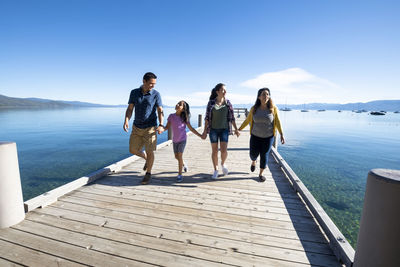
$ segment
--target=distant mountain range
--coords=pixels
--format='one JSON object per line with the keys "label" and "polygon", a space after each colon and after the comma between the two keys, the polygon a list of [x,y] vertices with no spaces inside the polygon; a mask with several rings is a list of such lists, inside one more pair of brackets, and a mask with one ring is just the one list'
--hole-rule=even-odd
{"label": "distant mountain range", "polygon": [[358,102],[359,103],[337,104],[319,103],[315,103],[295,105],[282,105],[284,104],[276,105],[280,108],[300,109],[317,110],[323,110],[321,109],[330,110],[356,110],[379,111],[400,111],[400,100],[375,100],[377,101],[372,101],[364,103]]}
{"label": "distant mountain range", "polygon": [[[37,98],[17,98],[0,95],[0,109],[12,108],[16,109],[25,108],[63,108],[86,107],[126,107],[126,105],[109,105],[95,104],[86,102],[74,101],[53,100]],[[315,103],[292,105],[277,104],[278,108],[302,109],[315,110],[356,110],[379,111],[383,110],[386,111],[400,111],[400,100],[379,100],[363,103],[359,102],[357,103],[339,104],[319,103]],[[234,107],[239,108],[249,108],[254,104],[234,104]],[[198,107],[207,107],[205,106],[195,106]],[[171,106],[172,109],[175,106]]]}
{"label": "distant mountain range", "polygon": [[[75,101],[71,101],[53,100],[37,98],[17,98],[0,95],[0,109],[10,109],[33,108],[63,108],[86,107],[118,107],[122,105],[107,105],[89,103],[85,102]],[[123,105],[125,107],[127,105]]]}
{"label": "distant mountain range", "polygon": [[[356,110],[379,111],[400,111],[400,100],[378,100],[364,103],[359,102],[355,103],[341,104],[319,103],[299,104],[293,105],[277,104],[279,109],[286,108],[297,110],[305,109],[310,110]],[[251,108],[254,104],[237,104],[233,106],[236,108]]]}

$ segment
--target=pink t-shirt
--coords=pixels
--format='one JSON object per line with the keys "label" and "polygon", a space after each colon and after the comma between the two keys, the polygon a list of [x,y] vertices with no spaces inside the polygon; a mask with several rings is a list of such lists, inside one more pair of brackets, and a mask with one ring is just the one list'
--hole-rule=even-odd
{"label": "pink t-shirt", "polygon": [[186,140],[187,137],[186,132],[186,123],[184,122],[183,121],[180,116],[179,116],[174,113],[175,114],[170,114],[168,118],[168,122],[170,123],[173,135],[173,141],[174,143],[178,143],[183,141]]}

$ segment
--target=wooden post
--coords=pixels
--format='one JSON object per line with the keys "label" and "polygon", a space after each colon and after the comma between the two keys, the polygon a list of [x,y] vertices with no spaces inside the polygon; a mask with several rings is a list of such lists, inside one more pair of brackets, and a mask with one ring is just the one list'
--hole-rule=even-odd
{"label": "wooden post", "polygon": [[203,125],[202,114],[199,114],[198,117],[198,127],[202,127]]}
{"label": "wooden post", "polygon": [[273,146],[277,151],[278,148],[278,143],[277,138],[278,140],[278,134],[276,134],[275,138],[274,136]]}
{"label": "wooden post", "polygon": [[360,225],[354,263],[354,267],[393,266],[400,266],[400,255],[399,251],[400,229],[399,230],[400,214],[399,210],[400,202],[400,170],[376,169],[372,169],[368,174],[363,210]]}
{"label": "wooden post", "polygon": [[0,142],[0,228],[6,228],[21,222],[25,217],[24,207],[21,184],[20,177],[18,160],[16,142]]}
{"label": "wooden post", "polygon": [[172,130],[170,126],[169,129],[167,131],[168,136],[168,140],[172,140]]}

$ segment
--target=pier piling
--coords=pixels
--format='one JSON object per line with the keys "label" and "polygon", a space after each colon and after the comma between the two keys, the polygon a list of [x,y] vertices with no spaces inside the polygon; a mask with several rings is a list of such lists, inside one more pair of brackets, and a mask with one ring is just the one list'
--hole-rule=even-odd
{"label": "pier piling", "polygon": [[24,220],[25,216],[22,192],[19,169],[17,151],[16,143],[12,142],[0,142],[0,228],[6,228],[16,224]]}
{"label": "pier piling", "polygon": [[202,127],[203,123],[202,114],[199,114],[198,117],[198,127]]}
{"label": "pier piling", "polygon": [[359,267],[380,266],[391,267],[400,266],[400,257],[399,248],[400,232],[399,228],[400,216],[399,210],[400,202],[400,170],[376,169],[372,169],[368,174],[363,210],[361,219],[356,251],[355,256],[354,267]]}

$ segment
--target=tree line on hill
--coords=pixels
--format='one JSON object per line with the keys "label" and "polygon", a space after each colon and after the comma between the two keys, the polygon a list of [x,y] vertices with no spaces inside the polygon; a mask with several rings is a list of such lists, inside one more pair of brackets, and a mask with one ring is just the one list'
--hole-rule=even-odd
{"label": "tree line on hill", "polygon": [[4,95],[0,95],[0,108],[7,109],[35,108],[64,108],[87,107],[119,107],[116,105],[106,105],[89,103],[85,102],[75,101],[71,101],[53,100],[37,98],[19,98],[9,97]]}
{"label": "tree line on hill", "polygon": [[[400,111],[400,100],[377,100],[364,103],[333,104],[327,103],[315,103],[292,105],[277,104],[278,108],[302,109],[317,110],[357,110],[378,111],[382,110],[387,111]],[[0,94],[0,108],[51,108],[62,108],[85,107],[126,107],[126,105],[106,105],[75,101],[70,101],[54,100],[35,98],[17,98],[5,96]],[[251,108],[252,104],[237,104],[233,103],[235,108]]]}

